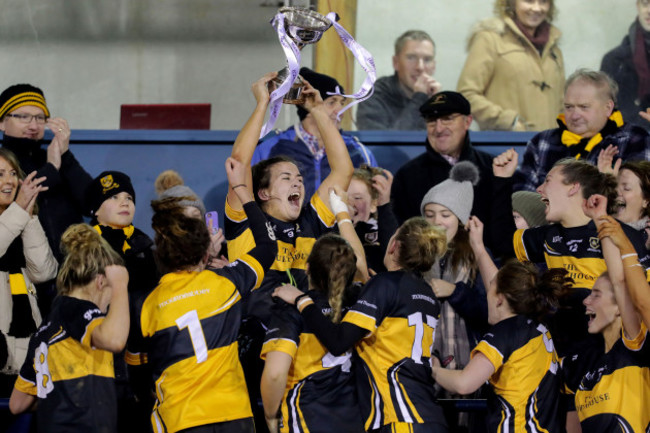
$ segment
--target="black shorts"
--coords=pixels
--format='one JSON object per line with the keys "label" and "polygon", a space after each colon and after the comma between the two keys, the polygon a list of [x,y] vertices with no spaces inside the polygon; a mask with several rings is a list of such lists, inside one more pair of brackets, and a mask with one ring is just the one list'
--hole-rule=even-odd
{"label": "black shorts", "polygon": [[190,428],[179,431],[178,433],[255,433],[255,428],[252,416],[251,418],[246,418],[223,422],[204,425]]}

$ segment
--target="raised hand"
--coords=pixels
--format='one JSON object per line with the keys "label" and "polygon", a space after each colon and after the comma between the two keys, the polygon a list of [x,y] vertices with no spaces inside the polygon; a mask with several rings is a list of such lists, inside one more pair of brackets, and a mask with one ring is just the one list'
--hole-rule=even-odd
{"label": "raised hand", "polygon": [[373,184],[373,188],[378,192],[377,205],[380,206],[384,205],[390,202],[390,196],[393,179],[393,176],[391,172],[385,169],[383,171],[383,175],[377,175],[373,176],[372,180]]}
{"label": "raised hand", "polygon": [[52,117],[47,120],[47,125],[54,135],[52,143],[56,142],[59,146],[60,154],[63,155],[69,150],[70,130],[68,123],[65,119],[57,117]]}
{"label": "raised hand", "polygon": [[518,163],[518,153],[512,148],[511,148],[497,156],[493,160],[493,172],[494,176],[504,178],[508,178],[512,177],[517,167]]}
{"label": "raised hand", "polygon": [[598,155],[597,166],[600,172],[612,174],[617,177],[622,161],[621,157],[617,159],[613,166],[612,165],[614,158],[618,153],[618,147],[611,144],[606,148],[600,151]]}
{"label": "raised hand", "polygon": [[321,96],[319,91],[314,88],[310,83],[303,79],[305,86],[302,91],[302,96],[303,94],[305,100],[303,104],[302,103],[303,108],[309,112],[318,107],[323,107],[323,100]]}
{"label": "raised hand", "polygon": [[270,93],[275,90],[275,84],[273,81],[277,76],[277,72],[271,72],[266,74],[258,80],[251,86],[251,90],[258,104],[267,105],[270,99]]}
{"label": "raised hand", "polygon": [[46,177],[42,177],[36,178],[37,171],[32,171],[25,179],[21,181],[21,185],[15,200],[17,204],[25,210],[28,214],[32,215],[38,194],[42,191],[46,191],[50,188],[41,184],[46,180]]}
{"label": "raised hand", "polygon": [[598,224],[598,219],[602,216],[607,215],[607,199],[605,196],[598,194],[593,194],[587,199],[583,200],[582,209],[585,215],[594,220],[595,223]]}

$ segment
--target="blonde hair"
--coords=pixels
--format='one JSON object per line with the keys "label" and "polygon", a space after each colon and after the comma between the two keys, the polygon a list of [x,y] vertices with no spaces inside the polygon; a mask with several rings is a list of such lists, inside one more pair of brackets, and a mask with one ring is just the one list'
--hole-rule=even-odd
{"label": "blonde hair", "polygon": [[97,231],[90,226],[82,223],[70,226],[63,234],[61,240],[61,248],[65,256],[64,260],[57,277],[58,294],[65,295],[71,292],[74,288],[84,286],[92,282],[97,275],[105,273],[105,268],[111,265],[124,265],[123,259],[119,255]]}
{"label": "blonde hair", "polygon": [[397,262],[403,269],[419,273],[427,272],[440,257],[444,255],[447,249],[447,241],[444,229],[430,224],[422,217],[413,217],[404,222],[397,231],[395,239],[399,244],[399,248]]}
{"label": "blonde hair", "polygon": [[[516,16],[515,12],[516,0],[495,0],[494,11],[497,16],[503,18],[508,17],[515,20]],[[547,20],[549,23],[553,21],[557,12],[555,7],[554,0],[549,0],[550,5],[549,10],[547,14]]]}

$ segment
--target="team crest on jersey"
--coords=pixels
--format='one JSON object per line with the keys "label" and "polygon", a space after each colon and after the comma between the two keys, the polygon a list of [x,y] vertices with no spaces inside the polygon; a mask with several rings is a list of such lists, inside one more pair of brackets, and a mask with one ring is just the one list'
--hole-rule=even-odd
{"label": "team crest on jersey", "polygon": [[589,251],[596,252],[600,252],[600,242],[598,237],[590,237],[589,240]]}
{"label": "team crest on jersey", "polygon": [[373,243],[377,242],[378,238],[378,232],[374,231],[376,232],[370,232],[365,234],[365,240],[369,243]]}
{"label": "team crest on jersey", "polygon": [[100,184],[102,185],[103,189],[102,193],[106,195],[106,192],[116,188],[119,188],[121,186],[116,182],[115,182],[112,175],[108,174],[100,179]]}

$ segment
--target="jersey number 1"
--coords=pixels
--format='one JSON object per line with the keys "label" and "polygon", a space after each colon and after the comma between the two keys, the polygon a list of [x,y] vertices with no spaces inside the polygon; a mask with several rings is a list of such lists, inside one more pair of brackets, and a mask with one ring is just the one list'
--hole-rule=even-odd
{"label": "jersey number 1", "polygon": [[425,328],[424,316],[426,318],[426,326],[431,333],[431,346],[429,349],[429,353],[433,351],[434,332],[437,325],[437,319],[429,315],[426,315],[420,312],[410,314],[407,318],[409,327],[415,326],[415,334],[412,346],[411,359],[417,364],[422,364],[423,345]]}
{"label": "jersey number 1", "polygon": [[195,354],[197,363],[201,363],[207,360],[208,354],[207,346],[201,324],[196,310],[191,310],[180,317],[175,321],[179,330],[186,328],[188,328],[189,333]]}

